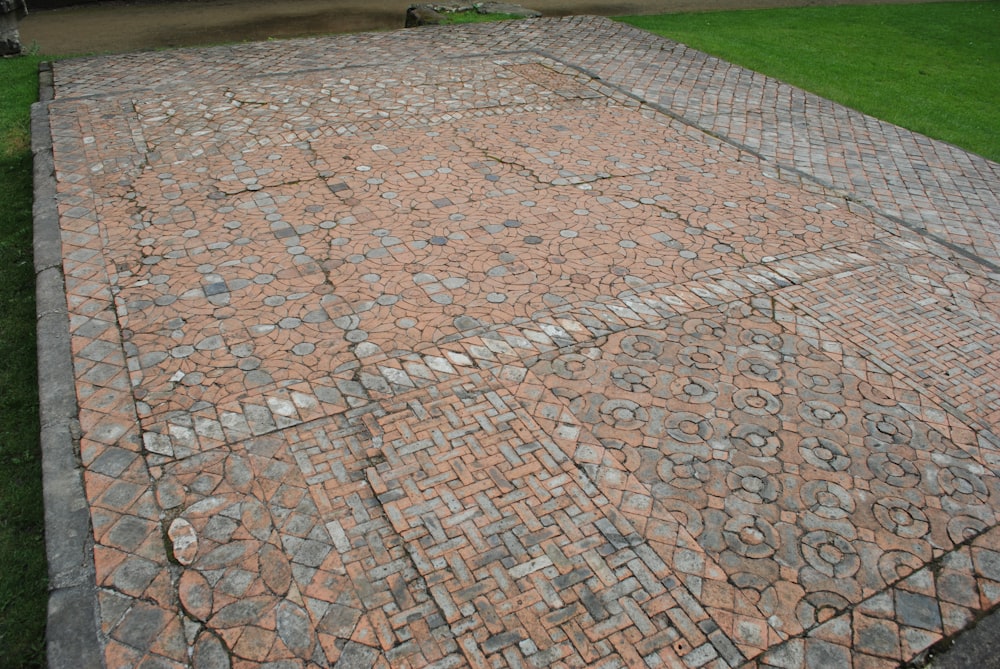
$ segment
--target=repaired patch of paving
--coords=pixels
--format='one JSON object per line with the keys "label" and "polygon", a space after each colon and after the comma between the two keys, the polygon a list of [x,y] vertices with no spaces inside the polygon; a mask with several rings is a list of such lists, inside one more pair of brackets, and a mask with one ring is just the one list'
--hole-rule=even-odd
{"label": "repaired patch of paving", "polygon": [[[410,666],[891,667],[912,659],[1000,602],[1000,431],[998,166],[609,20],[580,17],[84,59],[54,65],[54,99],[43,106],[51,135],[79,429],[78,455],[89,513],[97,618],[91,642],[107,667],[399,667]],[[59,631],[50,624],[50,655],[58,658]]]}

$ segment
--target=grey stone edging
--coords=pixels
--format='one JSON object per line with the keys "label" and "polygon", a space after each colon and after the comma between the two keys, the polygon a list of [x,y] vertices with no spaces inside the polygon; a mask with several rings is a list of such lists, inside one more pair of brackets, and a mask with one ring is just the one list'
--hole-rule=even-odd
{"label": "grey stone edging", "polygon": [[54,98],[51,66],[44,62],[39,69],[40,101],[31,107],[31,145],[33,156],[34,199],[33,210],[34,238],[33,243],[36,278],[38,379],[46,549],[48,563],[49,593],[46,635],[47,658],[50,669],[103,668],[104,664],[98,632],[98,604],[89,508],[85,494],[78,445],[80,431],[70,341],[69,321],[62,265],[62,248],[57,207],[53,152],[47,105]]}

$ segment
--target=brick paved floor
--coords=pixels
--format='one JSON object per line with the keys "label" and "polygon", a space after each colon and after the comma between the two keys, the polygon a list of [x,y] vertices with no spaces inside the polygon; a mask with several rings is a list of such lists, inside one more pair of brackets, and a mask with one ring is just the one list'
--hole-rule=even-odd
{"label": "brick paved floor", "polygon": [[50,116],[81,436],[79,450],[93,533],[101,651],[109,667],[401,667],[412,666],[889,667],[908,661],[1000,601],[1000,292],[1000,166],[845,109],[785,85],[604,19],[572,18],[105,57],[57,63]]}

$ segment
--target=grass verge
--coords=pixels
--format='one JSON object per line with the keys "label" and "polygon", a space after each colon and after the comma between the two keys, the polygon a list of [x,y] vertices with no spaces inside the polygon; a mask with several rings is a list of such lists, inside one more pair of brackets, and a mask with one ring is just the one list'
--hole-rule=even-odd
{"label": "grass verge", "polygon": [[626,17],[617,19],[776,78],[894,124],[950,143],[1000,162],[1000,75],[1000,2],[993,1],[815,7]]}
{"label": "grass verge", "polygon": [[0,58],[0,79],[4,84],[4,93],[0,97],[0,560],[0,649],[0,666],[13,668],[41,667],[45,665],[44,639],[47,598],[47,565],[44,542],[44,524],[39,437],[35,334],[35,288],[32,249],[32,162],[29,119],[30,104],[37,99],[39,57]]}

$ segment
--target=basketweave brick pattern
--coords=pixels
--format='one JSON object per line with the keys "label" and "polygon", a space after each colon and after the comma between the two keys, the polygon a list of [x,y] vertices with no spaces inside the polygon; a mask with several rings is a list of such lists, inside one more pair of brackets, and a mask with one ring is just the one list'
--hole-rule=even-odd
{"label": "basketweave brick pattern", "polygon": [[221,642],[236,658],[254,663],[314,658],[319,651],[331,663],[358,655],[389,666],[471,665],[585,666],[725,657],[732,666],[743,657],[712,621],[658,553],[545,433],[496,379],[473,374],[290,431],[244,442],[238,452],[220,448],[164,467],[156,483],[156,497],[167,512],[174,559],[185,567],[179,578],[179,602],[186,615],[205,623],[194,642],[194,653],[217,653]]}
{"label": "basketweave brick pattern", "polygon": [[[665,563],[639,542],[634,531],[592,487],[553,442],[544,437],[512,397],[474,377],[459,379],[421,404],[415,399],[387,407],[387,413],[378,419],[373,441],[381,444],[365,472],[370,495],[377,495],[385,516],[422,581],[419,593],[394,595],[398,603],[432,599],[431,634],[413,638],[413,644],[424,645],[437,636],[437,627],[448,628],[450,652],[461,652],[465,662],[473,666],[504,663],[591,665],[600,661],[637,661],[639,654],[675,657],[685,641],[670,622],[668,612],[680,608],[670,593],[670,573]],[[355,540],[359,533],[348,517],[333,530]],[[344,462],[335,454],[321,450],[310,462]],[[391,637],[379,640],[387,651],[398,644]],[[338,484],[332,493],[343,495]]]}
{"label": "basketweave brick pattern", "polygon": [[[81,431],[80,454],[91,513],[103,649],[108,666],[582,666],[721,667],[896,666],[1000,603],[995,331],[1000,317],[993,274],[995,166],[641,32],[600,19],[573,18],[88,59],[56,64],[56,101],[49,104]],[[839,154],[888,139],[890,160],[839,162]],[[920,163],[922,196],[906,171]]]}

